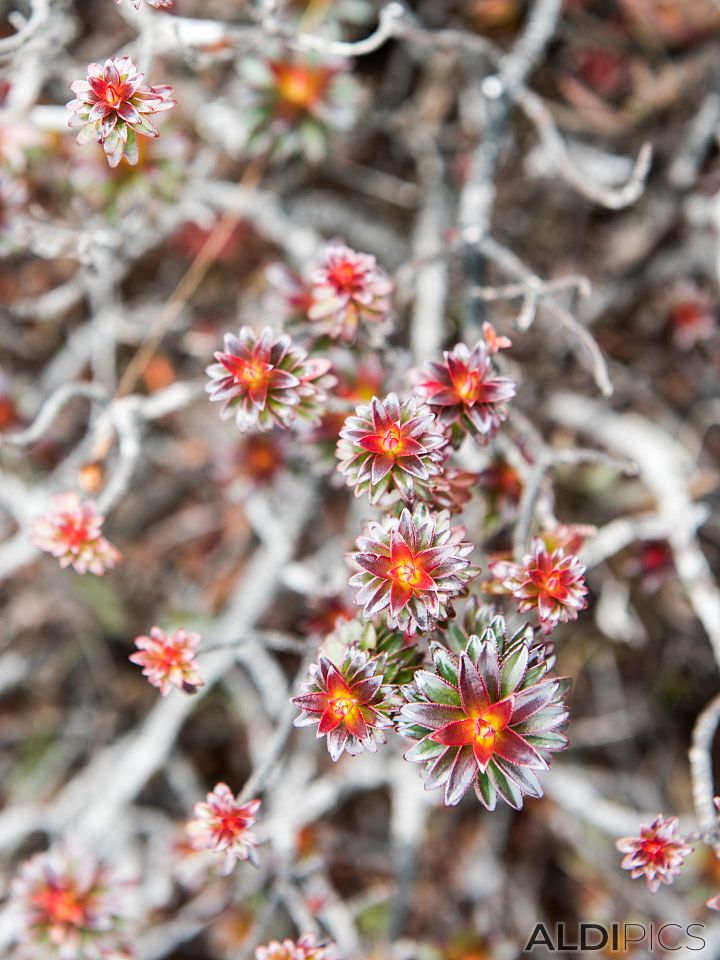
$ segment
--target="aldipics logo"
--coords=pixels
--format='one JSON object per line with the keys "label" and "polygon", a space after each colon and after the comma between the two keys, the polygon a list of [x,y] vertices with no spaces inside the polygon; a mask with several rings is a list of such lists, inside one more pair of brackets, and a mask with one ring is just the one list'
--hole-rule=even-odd
{"label": "aldipics logo", "polygon": [[582,922],[578,924],[557,923],[553,928],[539,921],[531,933],[523,952],[528,953],[539,951],[557,953],[610,950],[616,952],[641,947],[650,951],[673,951],[684,949],[691,951],[699,951],[704,949],[706,942],[702,936],[705,924],[693,923],[686,925],[670,922],[660,924],[632,922],[606,925],[592,922]]}

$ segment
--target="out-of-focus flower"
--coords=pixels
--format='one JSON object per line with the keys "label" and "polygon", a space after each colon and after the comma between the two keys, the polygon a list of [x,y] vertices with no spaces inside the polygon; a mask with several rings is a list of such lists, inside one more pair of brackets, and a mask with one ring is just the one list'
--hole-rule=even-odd
{"label": "out-of-focus flower", "polygon": [[473,472],[461,469],[444,467],[442,473],[433,479],[432,483],[419,489],[419,496],[434,509],[447,511],[452,514],[460,513],[472,497],[473,488],[478,485],[478,474]]}
{"label": "out-of-focus flower", "polygon": [[312,596],[306,602],[308,610],[308,617],[300,623],[301,629],[311,637],[320,638],[336,629],[339,623],[353,619],[355,614],[355,608],[343,595],[331,593]]}
{"label": "out-of-focus flower", "polygon": [[485,322],[482,326],[482,332],[488,352],[491,354],[497,354],[500,350],[512,347],[512,342],[510,338],[504,335],[499,335],[491,322]]}
{"label": "out-of-focus flower", "polygon": [[516,468],[506,461],[501,459],[495,459],[484,469],[480,473],[478,479],[478,486],[489,502],[489,512],[497,514],[504,519],[511,516],[521,497],[523,486],[521,478]]}
{"label": "out-of-focus flower", "polygon": [[381,523],[369,521],[366,534],[357,539],[358,552],[351,554],[351,559],[360,570],[350,579],[350,585],[358,588],[356,603],[364,605],[364,616],[371,618],[387,610],[387,625],[414,634],[418,628],[424,631],[432,628],[437,620],[445,620],[452,610],[450,600],[462,592],[475,572],[468,559],[474,545],[462,539],[465,533],[464,527],[450,527],[448,513],[432,514],[422,503],[411,513],[405,508],[399,517],[386,516]]}
{"label": "out-of-focus flower", "polygon": [[348,129],[352,123],[360,89],[347,72],[347,64],[341,61],[324,61],[315,55],[286,49],[276,55],[263,58],[244,58],[241,67],[242,75],[247,85],[247,93],[241,109],[247,126],[244,139],[249,153],[262,153],[269,150],[279,159],[299,154],[311,162],[318,162],[325,157],[331,132]]}
{"label": "out-of-focus flower", "polygon": [[[162,137],[138,139],[138,159],[134,165],[122,164],[113,168],[108,166],[103,153],[96,151],[83,152],[74,160],[68,175],[74,191],[82,192],[83,200],[94,207],[102,209],[104,215],[114,222],[127,213],[142,206],[144,213],[148,216],[165,208],[164,204],[175,202],[187,177],[191,145],[189,138],[176,130],[166,130]],[[180,227],[169,239],[173,246],[179,245],[177,239],[184,227]],[[191,229],[192,225],[186,225],[185,229]]]}
{"label": "out-of-focus flower", "polygon": [[585,567],[576,556],[559,549],[549,552],[542,539],[535,539],[532,551],[524,557],[521,563],[500,560],[489,563],[489,573],[500,581],[501,587],[519,601],[518,612],[536,610],[541,628],[546,632],[552,631],[559,623],[577,619],[579,611],[587,607],[587,590],[584,579]]}
{"label": "out-of-focus flower", "polygon": [[383,663],[375,658],[369,658],[365,652],[350,647],[340,667],[321,655],[317,663],[310,666],[310,680],[305,686],[306,692],[292,700],[302,711],[295,721],[295,727],[318,724],[317,737],[327,736],[328,749],[333,760],[337,761],[344,751],[353,756],[365,749],[375,753],[378,743],[385,743],[384,729],[393,726],[386,712],[390,689],[383,685]]}
{"label": "out-of-focus flower", "polygon": [[627,576],[640,578],[642,589],[649,594],[655,593],[665,581],[673,578],[676,574],[674,556],[669,543],[665,540],[652,540],[633,543],[630,549],[630,555],[623,565],[623,573]]}
{"label": "out-of-focus flower", "polygon": [[430,409],[411,398],[401,404],[396,394],[390,393],[383,402],[374,396],[370,405],[359,405],[354,414],[348,417],[340,433],[336,454],[340,461],[338,469],[344,476],[348,486],[354,487],[355,496],[369,495],[370,502],[374,504],[394,487],[405,502],[412,502],[416,496],[416,487],[425,486],[440,474],[447,455],[447,440]]}
{"label": "out-of-focus flower", "polygon": [[297,941],[286,939],[281,942],[277,941],[272,941],[265,945],[257,947],[255,953],[255,960],[335,960],[335,945],[327,942],[317,943],[314,937],[306,934]]}
{"label": "out-of-focus flower", "polygon": [[516,385],[512,380],[498,375],[493,368],[485,341],[479,341],[471,352],[465,344],[457,344],[452,351],[444,351],[443,362],[431,361],[426,365],[426,370],[417,375],[416,392],[423,397],[434,411],[443,425],[462,424],[478,442],[487,442],[497,431],[508,415],[504,403],[516,395]]}
{"label": "out-of-focus flower", "polygon": [[673,343],[679,350],[689,351],[695,348],[699,343],[711,339],[718,331],[718,312],[716,304],[708,293],[692,281],[679,281],[670,290],[665,298],[668,322]]}
{"label": "out-of-focus flower", "polygon": [[104,65],[89,63],[87,80],[72,81],[71,88],[77,97],[66,105],[71,114],[68,126],[81,128],[77,140],[81,144],[94,140],[102,145],[110,166],[115,168],[124,156],[130,165],[137,163],[138,155],[137,134],[150,137],[160,136],[149,116],[170,109],[175,105],[171,87],[164,85],[154,86],[143,84],[144,74],[138,72],[136,65],[129,57],[107,59]]}
{"label": "out-of-focus flower", "polygon": [[587,539],[596,535],[598,529],[592,525],[584,524],[570,524],[560,523],[551,529],[543,531],[539,536],[549,553],[560,550],[567,554],[578,554]]}
{"label": "out-of-focus flower", "polygon": [[293,346],[288,336],[276,337],[270,328],[265,328],[259,337],[248,327],[241,327],[238,336],[228,333],[224,339],[225,350],[214,354],[216,362],[205,369],[211,381],[205,386],[211,401],[222,402],[221,418],[228,419],[234,416],[240,431],[252,429],[267,430],[276,425],[285,428],[292,426],[297,419],[312,423],[316,422],[327,399],[325,388],[333,385],[334,378],[327,375],[331,365],[329,359],[309,358],[304,350]]}
{"label": "out-of-focus flower", "polygon": [[427,790],[445,784],[445,803],[457,804],[472,784],[480,801],[489,809],[494,809],[498,794],[515,809],[521,808],[524,795],[539,797],[543,794],[535,771],[548,770],[547,754],[565,748],[567,741],[561,732],[569,716],[562,696],[569,683],[563,679],[546,679],[547,663],[532,657],[526,629],[508,641],[503,618],[496,618],[480,639],[476,635],[466,639],[467,647],[458,657],[436,642],[431,646],[434,670],[417,670],[414,676],[414,686],[405,690],[409,702],[401,710],[400,733],[419,741],[404,755],[408,761],[421,763],[425,768],[425,785]]}
{"label": "out-of-focus flower", "polygon": [[279,262],[275,262],[268,265],[265,270],[265,276],[270,287],[270,291],[266,299],[265,305],[270,315],[276,315],[287,323],[307,322],[307,313],[312,303],[312,297],[310,285],[301,275],[284,264]]}
{"label": "out-of-focus flower", "polygon": [[219,483],[227,484],[240,479],[255,487],[263,487],[271,483],[281,471],[287,462],[287,452],[282,434],[264,433],[260,434],[250,434],[243,438],[241,442],[231,449],[224,446],[217,453],[215,476]]}
{"label": "out-of-focus flower", "polygon": [[207,796],[206,802],[199,802],[193,807],[194,818],[188,823],[187,832],[190,843],[197,849],[209,849],[220,857],[221,871],[225,876],[232,872],[237,861],[248,861],[254,866],[258,866],[255,848],[258,843],[252,829],[261,801],[256,799],[242,804],[236,799],[228,786],[221,782]]}
{"label": "out-of-focus flower", "polygon": [[4,167],[14,173],[21,173],[26,170],[30,158],[33,153],[42,150],[49,143],[47,134],[31,123],[0,110],[0,166]]}
{"label": "out-of-focus flower", "polygon": [[390,310],[389,296],[394,286],[392,281],[378,265],[374,256],[364,253],[359,253],[342,244],[332,244],[327,248],[324,264],[311,275],[311,289],[312,303],[307,312],[309,319],[332,338],[350,342],[355,339],[360,321],[376,325],[386,320]]}
{"label": "out-of-focus flower", "polygon": [[677,833],[678,821],[676,817],[663,818],[660,813],[649,826],[641,825],[639,836],[622,838],[616,842],[617,849],[625,855],[621,864],[622,869],[629,870],[633,879],[644,876],[650,890],[655,893],[662,884],[671,884],[680,871],[684,861],[693,850]]}
{"label": "out-of-focus flower", "polygon": [[98,511],[95,502],[91,500],[81,503],[75,492],[54,496],[51,511],[33,521],[30,538],[33,545],[57,558],[63,568],[71,565],[80,574],[90,573],[100,576],[117,564],[121,558],[119,550],[102,535],[102,527],[105,519]]}
{"label": "out-of-focus flower", "polygon": [[139,651],[129,657],[130,661],[142,667],[142,672],[153,686],[158,687],[163,696],[167,695],[173,686],[186,692],[193,693],[204,684],[196,658],[196,653],[201,637],[199,633],[187,632],[181,627],[168,636],[159,626],[153,626],[149,636],[137,636],[134,642]]}
{"label": "out-of-focus flower", "polygon": [[20,914],[21,924],[19,952],[13,955],[26,960],[130,960],[131,954],[124,941],[121,928],[126,909],[124,894],[128,885],[119,880],[110,868],[86,853],[62,848],[57,848],[36,855],[22,865],[11,886],[12,899]]}

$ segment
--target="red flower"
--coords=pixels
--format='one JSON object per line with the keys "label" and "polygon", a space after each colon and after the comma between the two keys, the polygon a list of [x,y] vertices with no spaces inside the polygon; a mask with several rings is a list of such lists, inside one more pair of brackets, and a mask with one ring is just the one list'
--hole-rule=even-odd
{"label": "red flower", "polygon": [[169,636],[159,627],[155,626],[150,630],[150,636],[138,636],[134,642],[139,652],[133,654],[129,657],[130,661],[143,667],[143,675],[147,677],[150,683],[159,688],[163,696],[167,695],[173,686],[191,694],[204,685],[196,659],[196,650],[201,638],[198,633],[188,633],[182,629],[178,629]]}
{"label": "red flower", "polygon": [[525,630],[508,641],[504,621],[497,617],[484,633],[481,641],[476,635],[466,638],[466,650],[457,658],[439,643],[431,646],[434,670],[418,670],[414,677],[414,688],[407,687],[404,692],[409,701],[401,710],[401,733],[419,741],[406,753],[406,759],[426,765],[426,789],[446,784],[445,803],[455,805],[473,783],[479,800],[493,810],[498,794],[515,808],[522,806],[523,795],[543,796],[536,772],[549,769],[545,753],[563,749],[567,742],[561,731],[567,720],[567,709],[562,699],[567,682],[559,679],[544,679],[548,667],[541,649],[529,647],[533,635]]}
{"label": "red flower", "polygon": [[410,502],[416,497],[416,486],[424,486],[441,472],[441,466],[447,456],[446,450],[447,440],[429,408],[412,398],[401,404],[397,396],[391,392],[383,402],[374,396],[370,405],[359,405],[354,414],[347,418],[340,433],[336,454],[341,461],[337,469],[346,477],[347,485],[354,486],[356,497],[368,492],[371,503],[375,503],[394,486],[404,501]]}
{"label": "red flower", "polygon": [[448,513],[431,514],[424,505],[419,505],[412,514],[405,508],[399,518],[386,517],[381,525],[373,520],[368,523],[368,535],[357,539],[358,552],[350,556],[361,571],[350,579],[351,586],[359,587],[355,603],[364,604],[363,615],[369,618],[388,610],[388,625],[414,634],[418,630],[432,629],[436,620],[445,620],[449,614],[451,598],[460,594],[476,571],[470,568],[468,556],[473,550],[473,544],[462,540],[465,532],[463,527],[450,527]]}
{"label": "red flower", "polygon": [[334,384],[334,378],[325,376],[331,367],[327,359],[309,359],[305,351],[292,346],[289,336],[275,337],[271,328],[265,328],[259,337],[248,327],[242,327],[237,337],[228,333],[224,339],[225,351],[213,354],[218,362],[207,367],[206,372],[211,379],[206,388],[211,401],[222,402],[221,418],[226,419],[234,416],[239,429],[243,431],[253,428],[268,430],[274,426],[291,427],[299,418],[315,423],[327,398],[324,388]]}
{"label": "red flower", "polygon": [[465,344],[460,343],[451,351],[444,351],[443,362],[430,361],[426,366],[426,373],[419,373],[416,390],[436,413],[440,421],[445,425],[460,423],[479,441],[485,442],[493,436],[507,416],[504,402],[516,395],[516,384],[507,378],[498,376],[493,368],[485,341],[479,341],[471,352]]}
{"label": "red flower", "polygon": [[383,711],[384,703],[389,691],[383,684],[382,663],[376,659],[370,659],[364,652],[350,648],[340,669],[322,654],[317,664],[310,667],[310,681],[306,686],[307,692],[291,700],[303,710],[295,722],[295,726],[318,724],[317,738],[327,735],[328,748],[332,759],[336,762],[344,751],[353,756],[364,748],[371,752],[376,751],[378,743],[384,743],[384,729],[393,725]]}
{"label": "red flower", "polygon": [[257,867],[255,848],[257,840],[250,829],[254,823],[261,801],[256,799],[245,803],[240,803],[226,784],[221,782],[207,795],[206,802],[197,803],[194,808],[194,819],[188,824],[187,831],[190,842],[197,849],[208,849],[221,856],[221,872],[226,875],[232,872],[237,861],[247,861]]}
{"label": "red flower", "polygon": [[129,57],[107,59],[103,66],[96,63],[89,64],[87,80],[73,82],[70,87],[79,97],[66,105],[72,114],[68,126],[82,128],[78,136],[78,143],[86,143],[93,139],[102,145],[111,168],[117,166],[124,155],[131,165],[138,161],[138,149],[136,134],[152,137],[160,135],[148,116],[172,108],[175,104],[170,86],[151,86],[142,83],[144,76]]}
{"label": "red flower", "polygon": [[394,286],[392,281],[377,265],[375,257],[364,253],[359,253],[343,245],[335,244],[327,248],[324,265],[313,273],[311,279],[312,304],[308,311],[309,320],[318,322],[331,338],[350,342],[354,340],[361,320],[376,324],[386,319],[390,310],[389,296]]}
{"label": "red flower", "polygon": [[629,837],[618,840],[615,845],[619,851],[626,854],[621,863],[622,869],[630,870],[632,879],[644,876],[650,890],[655,893],[662,884],[671,884],[680,871],[684,860],[691,853],[693,848],[685,843],[682,838],[677,836],[678,819],[674,817],[665,819],[659,814],[649,826],[641,826],[639,837]]}
{"label": "red flower", "polygon": [[550,553],[542,539],[533,541],[533,552],[524,557],[522,563],[496,561],[489,564],[489,572],[501,582],[501,587],[519,600],[518,612],[537,610],[540,625],[544,632],[550,632],[561,622],[577,619],[578,613],[587,606],[587,590],[584,579],[585,566],[575,556],[558,549]]}
{"label": "red flower", "polygon": [[674,345],[683,351],[691,351],[699,343],[713,338],[718,329],[718,312],[717,307],[711,296],[694,282],[684,280],[676,283],[666,296],[669,327]]}
{"label": "red flower", "polygon": [[30,538],[33,545],[59,559],[60,565],[64,568],[70,565],[80,574],[91,573],[100,576],[114,567],[121,558],[121,554],[102,534],[103,516],[98,513],[95,503],[91,500],[81,503],[76,493],[68,493],[54,497],[52,509],[49,513],[34,519]]}

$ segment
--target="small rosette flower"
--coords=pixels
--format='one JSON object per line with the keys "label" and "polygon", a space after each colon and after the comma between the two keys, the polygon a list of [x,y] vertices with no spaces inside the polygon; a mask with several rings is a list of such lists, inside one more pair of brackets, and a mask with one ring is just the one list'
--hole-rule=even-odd
{"label": "small rosette flower", "polygon": [[138,651],[129,657],[131,662],[142,667],[143,674],[153,686],[158,687],[163,696],[167,695],[173,686],[191,694],[204,685],[196,658],[196,653],[201,637],[199,633],[187,632],[181,627],[168,636],[159,626],[153,626],[149,636],[138,636],[134,642]]}
{"label": "small rosette flower", "polygon": [[208,849],[220,858],[220,872],[229,876],[238,861],[248,861],[254,866],[258,866],[256,854],[257,839],[251,830],[261,803],[257,798],[244,804],[236,799],[229,787],[221,781],[207,795],[206,802],[198,802],[193,809],[194,817],[187,825],[188,840],[194,849]]}
{"label": "small rosette flower", "polygon": [[287,429],[301,420],[311,424],[318,422],[327,399],[326,389],[334,384],[334,377],[329,375],[330,361],[323,358],[309,358],[305,351],[292,345],[291,338],[285,335],[277,337],[270,328],[265,328],[258,337],[251,328],[243,326],[237,336],[227,333],[224,339],[225,350],[214,353],[216,362],[205,369],[211,381],[205,386],[211,401],[222,403],[221,419],[235,418],[238,428],[243,432],[251,429],[268,430],[276,426]]}
{"label": "small rosette flower", "polygon": [[508,378],[498,375],[493,366],[487,345],[484,341],[479,341],[471,351],[464,343],[457,344],[452,351],[444,351],[442,362],[430,361],[424,370],[417,374],[416,392],[423,397],[444,426],[458,425],[469,433],[480,443],[485,443],[492,438],[507,417],[506,402],[516,395],[517,389],[516,384]]}
{"label": "small rosette flower", "polygon": [[87,79],[72,82],[71,88],[78,96],[66,105],[71,114],[68,123],[71,128],[79,127],[78,144],[94,140],[102,145],[110,166],[115,168],[123,157],[133,166],[138,160],[137,134],[148,137],[158,137],[158,132],[149,116],[170,109],[175,105],[171,87],[164,85],[152,86],[143,83],[144,76],[129,57],[110,58],[103,64],[89,63]]}
{"label": "small rosette flower", "polygon": [[102,535],[103,517],[98,511],[95,502],[90,500],[81,503],[76,493],[69,493],[55,496],[50,512],[33,520],[30,538],[33,545],[57,558],[63,568],[71,565],[80,574],[90,573],[100,576],[117,564],[121,558],[120,551]]}
{"label": "small rosette flower", "polygon": [[355,648],[349,648],[339,668],[323,655],[310,668],[310,680],[305,686],[306,692],[291,699],[302,711],[294,722],[296,727],[318,724],[317,737],[327,736],[328,750],[333,761],[337,761],[344,751],[353,756],[364,750],[375,752],[378,744],[385,742],[384,730],[393,726],[387,714],[392,690],[383,683],[383,662],[377,658],[371,658],[364,652]]}
{"label": "small rosette flower", "polygon": [[533,543],[533,550],[523,558],[522,562],[496,561],[489,565],[489,571],[500,583],[501,589],[508,592],[519,601],[518,612],[536,611],[543,632],[551,632],[559,623],[577,619],[579,612],[587,606],[587,590],[584,577],[585,567],[573,553],[567,553],[559,548],[550,552],[542,539],[536,539]]}
{"label": "small rosette flower", "polygon": [[118,879],[113,870],[84,851],[59,847],[35,855],[23,864],[11,885],[11,899],[19,917],[19,949],[14,955],[20,960],[130,960],[131,955],[123,936],[122,926],[127,913],[127,883]]}
{"label": "small rosette flower", "polygon": [[254,954],[255,960],[336,960],[335,945],[328,942],[318,943],[312,935],[306,935],[295,941],[286,939],[281,942],[277,941],[272,941],[266,945],[257,947]]}
{"label": "small rosette flower", "polygon": [[395,393],[390,393],[383,402],[374,396],[371,403],[357,406],[355,413],[347,418],[340,433],[336,454],[340,461],[338,471],[345,476],[347,485],[355,488],[355,496],[367,494],[372,505],[394,488],[405,502],[411,503],[416,497],[418,487],[424,487],[440,474],[447,455],[447,440],[430,409],[413,398],[401,403]]}
{"label": "small rosette flower", "polygon": [[527,630],[504,642],[504,624],[499,618],[488,627],[481,638],[471,636],[459,657],[440,644],[432,643],[433,670],[417,670],[413,686],[404,689],[408,701],[401,710],[398,732],[418,741],[405,755],[406,760],[423,764],[426,790],[445,785],[445,803],[451,805],[457,804],[471,786],[486,809],[494,810],[499,796],[515,809],[521,808],[524,796],[542,797],[542,790],[537,774],[548,769],[548,754],[563,749],[568,742],[562,732],[569,715],[562,697],[570,681],[547,677],[547,664],[532,656]]}
{"label": "small rosette flower", "polygon": [[651,892],[656,892],[662,884],[671,884],[680,871],[684,861],[694,849],[684,842],[682,837],[677,834],[679,820],[675,817],[663,818],[660,813],[649,826],[641,825],[639,836],[622,838],[616,842],[617,849],[625,855],[621,864],[622,869],[629,870],[633,879],[644,877]]}
{"label": "small rosette flower", "polygon": [[337,60],[324,60],[315,55],[285,49],[275,54],[262,58],[247,57],[242,60],[241,69],[246,88],[241,98],[242,116],[245,127],[243,140],[249,153],[257,154],[269,151],[277,160],[299,155],[313,163],[320,161],[327,155],[332,133],[348,129],[352,125],[359,96],[359,88],[348,72],[347,63]]}
{"label": "small rosette flower", "polygon": [[382,523],[369,521],[366,534],[357,539],[358,552],[351,554],[351,559],[359,571],[350,579],[350,585],[357,588],[356,603],[364,605],[363,615],[370,618],[386,611],[388,627],[402,629],[412,636],[417,630],[428,631],[439,620],[446,620],[452,611],[451,600],[463,592],[467,583],[477,571],[471,567],[468,557],[474,546],[463,539],[465,528],[450,526],[448,513],[433,514],[422,503],[412,512],[405,508],[399,517],[385,517]]}
{"label": "small rosette flower", "polygon": [[309,319],[331,338],[349,342],[354,341],[361,321],[377,325],[386,320],[390,311],[389,297],[394,287],[393,282],[377,264],[375,257],[369,254],[357,252],[342,244],[335,244],[328,247],[323,265],[312,273],[310,289],[312,301],[307,313]]}

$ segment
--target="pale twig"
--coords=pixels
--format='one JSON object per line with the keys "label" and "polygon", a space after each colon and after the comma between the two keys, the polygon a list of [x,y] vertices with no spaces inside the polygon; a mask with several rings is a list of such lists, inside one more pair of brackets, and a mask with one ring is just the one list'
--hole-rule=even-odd
{"label": "pale twig", "polygon": [[89,383],[72,383],[58,387],[44,403],[31,426],[20,432],[0,435],[0,445],[23,447],[28,447],[43,438],[56,418],[68,403],[78,397],[87,399],[92,402],[101,403],[108,401],[105,390],[97,384]]}
{"label": "pale twig", "polygon": [[[540,306],[555,318],[565,330],[569,333],[580,348],[580,356],[586,358],[586,366],[592,374],[599,389],[607,397],[613,392],[606,361],[597,343],[585,326],[549,294],[540,301]],[[491,237],[478,237],[471,231],[466,231],[466,239],[468,243],[478,243],[483,253],[509,275],[519,278],[523,282],[529,284],[531,292],[541,288],[542,280],[511,251]]]}
{"label": "pale twig", "polygon": [[[715,792],[712,754],[720,718],[720,692],[710,702],[702,711],[695,722],[692,737],[692,745],[689,751],[689,759],[692,782],[693,801],[701,830],[708,833],[717,831],[719,820],[718,810],[714,803]],[[716,839],[715,848],[720,856],[720,843]]]}
{"label": "pale twig", "polygon": [[303,33],[289,38],[290,44],[301,49],[317,51],[330,55],[351,58],[365,56],[374,52],[380,48],[397,34],[397,27],[405,12],[401,3],[392,2],[380,10],[378,26],[372,34],[361,40],[353,42],[346,42],[334,40],[313,34]]}
{"label": "pale twig", "polygon": [[558,173],[580,193],[589,199],[609,209],[620,210],[632,205],[638,200],[644,191],[652,159],[652,146],[648,143],[643,144],[635,161],[631,174],[626,183],[620,186],[614,186],[598,183],[576,168],[571,158],[565,143],[546,104],[539,95],[526,88],[520,88],[514,95],[514,99],[535,127]]}
{"label": "pale twig", "polygon": [[696,509],[690,498],[687,485],[693,464],[686,451],[670,436],[649,420],[635,414],[619,414],[586,397],[575,394],[556,394],[550,401],[549,412],[559,423],[579,431],[591,430],[592,435],[610,448],[637,462],[642,479],[657,501],[659,515],[663,518],[678,575],[697,617],[702,624],[710,640],[716,663],[720,669],[720,592],[707,559],[700,547],[696,533]]}
{"label": "pale twig", "polygon": [[18,12],[11,16],[11,23],[18,26],[16,32],[9,36],[0,39],[0,61],[10,60],[19,51],[37,37],[49,21],[50,17],[50,0],[32,0],[30,17],[26,19],[22,18]]}

